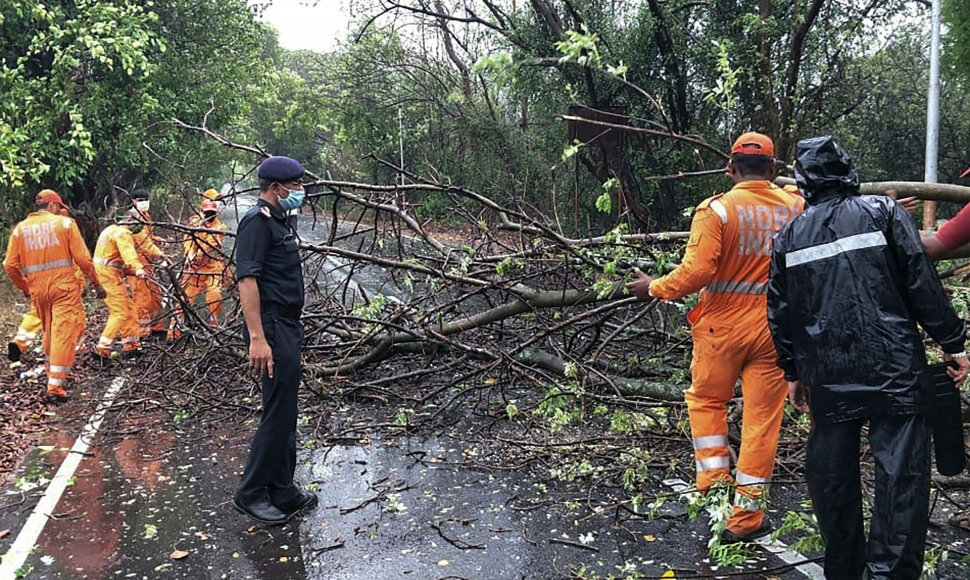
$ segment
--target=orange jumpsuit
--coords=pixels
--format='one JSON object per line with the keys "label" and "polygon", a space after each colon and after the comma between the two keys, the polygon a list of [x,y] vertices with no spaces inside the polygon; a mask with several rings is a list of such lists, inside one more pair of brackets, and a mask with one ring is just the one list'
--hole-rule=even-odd
{"label": "orange jumpsuit", "polygon": [[[32,300],[28,311],[24,316],[15,336],[13,340],[20,352],[25,352],[33,343],[37,335],[42,329],[42,321]],[[74,270],[76,278],[78,282],[79,290],[83,293],[83,275],[79,268],[75,267]],[[81,317],[80,324],[82,331],[86,324],[86,316],[84,310],[80,314]]]}
{"label": "orange jumpsuit", "polygon": [[[199,295],[203,294],[210,313],[210,323],[216,325],[222,310],[222,291],[224,280],[232,278],[231,270],[222,255],[223,234],[207,232],[192,232],[183,243],[183,253],[185,257],[184,268],[181,283],[188,305],[192,306]],[[188,227],[226,231],[226,226],[217,217],[205,223],[197,216],[193,216],[188,223]],[[176,306],[176,314],[169,329],[169,337],[174,339],[180,335],[176,320],[182,320],[184,315],[180,305]]]}
{"label": "orange jumpsuit", "polygon": [[[776,361],[777,357],[767,323],[766,291],[770,262],[770,241],[775,232],[804,208],[802,198],[786,192],[767,181],[746,181],[736,184],[728,193],[706,199],[696,209],[683,263],[671,273],[650,283],[650,295],[669,301],[700,291],[700,301],[688,316],[693,334],[692,386],[685,392],[695,453],[698,489],[706,490],[719,481],[737,485],[732,516],[727,521],[727,529],[737,534],[749,534],[761,528],[788,386]],[[739,376],[742,384],[743,408],[741,442],[735,478],[730,472],[727,408]]]}
{"label": "orange jumpsuit", "polygon": [[[148,264],[162,257],[162,252],[156,245],[151,226],[146,225],[140,232],[132,234],[133,241],[140,260],[144,264],[147,277],[143,279],[128,275],[128,283],[132,290],[139,329],[139,336],[143,338],[154,332],[165,331],[164,318],[164,310],[162,304],[162,294],[158,282],[151,277],[152,269]],[[146,221],[150,221],[148,214],[142,213],[141,217]]]}
{"label": "orange jumpsuit", "polygon": [[22,321],[12,341],[21,352],[25,352],[31,345],[42,328],[42,323],[37,311],[35,304],[31,301],[29,310],[23,317]]}
{"label": "orange jumpsuit", "polygon": [[107,293],[105,301],[109,311],[109,316],[96,348],[99,355],[107,357],[111,355],[115,338],[120,332],[122,339],[122,347],[125,352],[136,352],[141,346],[139,337],[137,315],[133,300],[125,283],[126,273],[140,271],[144,267],[135,248],[133,237],[129,229],[123,225],[111,224],[100,233],[95,251],[94,262],[101,281]]}
{"label": "orange jumpsuit", "polygon": [[[33,301],[31,301],[29,310],[24,316],[15,336],[12,341],[17,347],[21,353],[25,352],[33,343],[37,335],[42,330],[42,323]],[[75,265],[74,270],[79,288],[83,296],[84,276],[80,269]],[[86,316],[82,310],[80,325],[82,329],[86,326]],[[61,208],[60,216],[71,217],[66,208]]]}
{"label": "orange jumpsuit", "polygon": [[47,360],[48,379],[47,394],[66,397],[64,386],[75,357],[75,346],[84,328],[84,307],[75,270],[76,265],[82,270],[92,284],[98,284],[99,276],[74,220],[44,211],[29,213],[27,218],[14,227],[9,240],[4,268],[14,285],[29,294],[41,322],[41,327],[44,334],[43,347]]}

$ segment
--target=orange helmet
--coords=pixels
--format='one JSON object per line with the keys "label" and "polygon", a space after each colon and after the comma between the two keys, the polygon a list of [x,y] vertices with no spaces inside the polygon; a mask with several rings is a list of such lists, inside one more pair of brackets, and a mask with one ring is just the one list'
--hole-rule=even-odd
{"label": "orange helmet", "polygon": [[214,200],[218,198],[220,194],[214,189],[211,188],[206,190],[202,193],[203,198],[210,200]]}

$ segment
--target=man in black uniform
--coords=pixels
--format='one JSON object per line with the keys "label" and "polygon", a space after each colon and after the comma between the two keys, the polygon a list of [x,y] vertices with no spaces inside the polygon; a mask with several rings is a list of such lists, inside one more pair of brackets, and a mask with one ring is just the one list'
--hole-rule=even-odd
{"label": "man in black uniform", "polygon": [[[941,347],[945,358],[957,363],[950,376],[961,385],[970,367],[964,347],[965,328],[947,298],[939,278],[905,209],[887,196],[860,195],[859,177],[847,152],[829,136],[798,141],[795,174],[807,208],[775,234],[767,298],[768,322],[794,406],[811,414],[813,425],[806,452],[806,479],[820,531],[826,542],[824,569],[826,580],[890,579],[915,580],[921,576],[929,510],[930,470],[930,425],[921,410],[920,376],[927,363],[919,324]],[[862,429],[865,423],[874,464],[874,496],[868,540],[865,536],[859,460]]]}
{"label": "man in black uniform", "polygon": [[302,181],[305,171],[299,162],[288,157],[274,156],[263,160],[258,169],[260,196],[256,204],[239,222],[235,245],[236,267],[240,301],[245,321],[244,335],[249,351],[249,369],[261,378],[262,418],[253,439],[242,477],[232,501],[237,510],[264,525],[281,525],[297,512],[317,505],[317,495],[299,489],[293,482],[296,460],[296,436],[298,389],[301,376],[300,344],[304,335],[300,317],[304,301],[304,287],[295,226],[287,218],[286,213],[301,206],[305,195]]}

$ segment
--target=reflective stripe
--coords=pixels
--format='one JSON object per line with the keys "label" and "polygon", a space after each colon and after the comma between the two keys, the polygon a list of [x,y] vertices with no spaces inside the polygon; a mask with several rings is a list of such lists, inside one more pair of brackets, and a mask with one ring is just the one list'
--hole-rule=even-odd
{"label": "reflective stripe", "polygon": [[693,439],[693,445],[695,450],[728,445],[728,435],[712,435],[708,436],[698,437]]}
{"label": "reflective stripe", "polygon": [[726,456],[719,456],[696,460],[696,468],[698,473],[716,469],[729,469],[730,466],[729,457],[725,455]]}
{"label": "reflective stripe", "polygon": [[887,241],[882,231],[876,231],[847,237],[824,244],[791,252],[786,255],[786,266],[791,267],[836,256],[854,250],[887,246]]}
{"label": "reflective stripe", "polygon": [[70,367],[66,366],[54,365],[50,365],[50,369],[49,369],[51,373],[66,373],[70,371]]}
{"label": "reflective stripe", "polygon": [[97,257],[92,260],[96,263],[103,265],[112,267],[120,271],[124,272],[124,267],[123,263],[115,261],[110,260],[106,258]]}
{"label": "reflective stripe", "polygon": [[121,340],[122,345],[123,344],[129,344],[133,343],[138,342],[139,339],[136,337],[126,337]]}
{"label": "reflective stripe", "polygon": [[720,217],[722,224],[727,224],[728,220],[728,213],[726,209],[722,203],[718,200],[713,200],[709,203],[709,207]]}
{"label": "reflective stripe", "polygon": [[744,511],[762,511],[765,506],[765,502],[762,500],[749,498],[739,494],[735,494],[735,500],[734,505]]}
{"label": "reflective stripe", "polygon": [[113,339],[102,337],[100,337],[98,345],[101,346],[111,346],[113,343]]}
{"label": "reflective stripe", "polygon": [[23,274],[29,274],[53,269],[73,266],[73,261],[69,259],[64,260],[59,260],[43,263],[33,265],[22,268]]}
{"label": "reflective stripe", "polygon": [[64,379],[53,378],[49,378],[48,381],[48,385],[58,386],[62,386],[64,385],[66,380]]}
{"label": "reflective stripe", "polygon": [[30,332],[25,332],[19,329],[15,336],[15,340],[32,341],[36,337],[36,333]]}
{"label": "reflective stripe", "polygon": [[754,295],[766,294],[767,284],[760,282],[719,281],[709,283],[705,288],[709,292],[736,293],[739,294],[756,294]]}
{"label": "reflective stripe", "polygon": [[750,485],[762,483],[766,483],[770,481],[769,479],[754,476],[738,471],[736,475],[736,481],[738,485]]}

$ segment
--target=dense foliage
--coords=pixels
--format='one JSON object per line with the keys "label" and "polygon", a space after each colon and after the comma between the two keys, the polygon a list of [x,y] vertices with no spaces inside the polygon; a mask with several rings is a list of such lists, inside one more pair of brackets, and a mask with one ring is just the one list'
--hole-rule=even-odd
{"label": "dense foliage", "polygon": [[[358,28],[331,54],[281,50],[274,31],[260,22],[245,0],[148,2],[141,0],[11,0],[0,5],[0,188],[7,225],[21,215],[32,192],[43,186],[58,188],[73,202],[105,207],[136,185],[179,196],[245,177],[255,159],[172,123],[173,118],[273,153],[294,155],[314,169],[348,181],[392,183],[403,178],[393,167],[474,189],[498,201],[535,209],[570,233],[600,233],[623,221],[635,229],[680,229],[686,224],[685,209],[727,184],[716,171],[733,136],[751,128],[776,136],[780,158],[787,159],[798,137],[835,133],[855,155],[866,179],[921,179],[929,13],[924,3],[889,0],[712,1],[474,0],[351,1]],[[968,164],[967,41],[970,14],[964,2],[944,2],[947,27],[940,179],[953,180]],[[595,109],[620,110],[618,120],[641,129],[625,134],[619,147],[598,143],[574,146],[562,116]],[[416,194],[409,200],[419,217],[442,218],[452,214],[441,197]],[[709,175],[680,180],[680,172],[705,172]]]}

